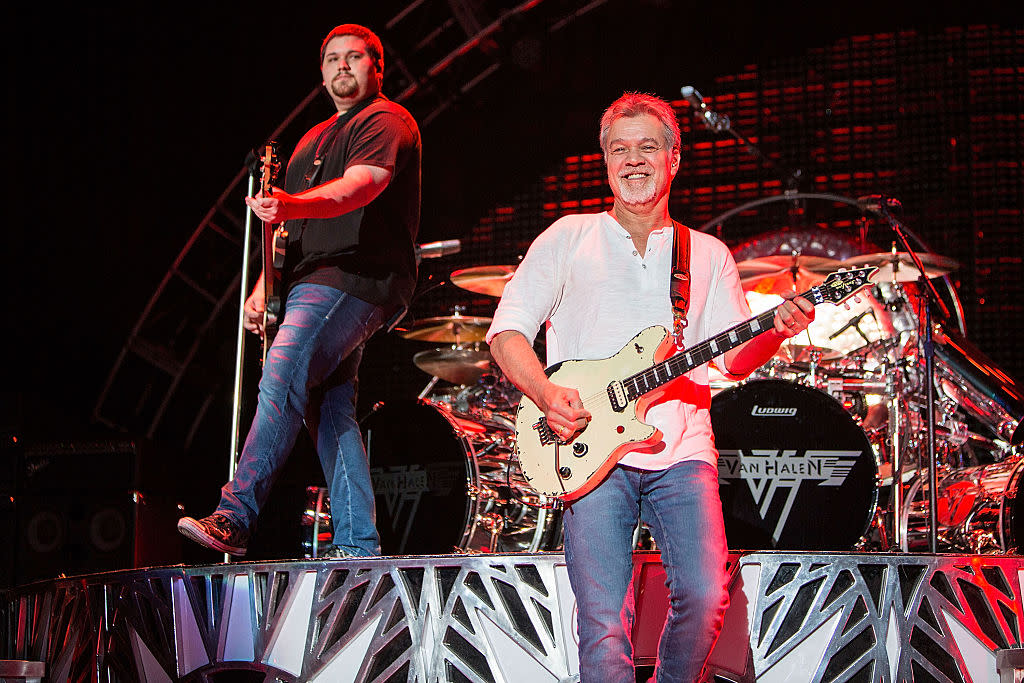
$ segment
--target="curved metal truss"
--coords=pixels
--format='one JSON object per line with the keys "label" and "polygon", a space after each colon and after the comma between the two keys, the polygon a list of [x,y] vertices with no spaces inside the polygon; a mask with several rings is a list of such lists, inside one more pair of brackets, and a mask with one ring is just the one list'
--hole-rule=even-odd
{"label": "curved metal truss", "polygon": [[[232,352],[223,341],[233,339],[237,311],[230,303],[238,297],[244,269],[241,265],[246,218],[238,198],[249,173],[244,167],[237,173],[200,222],[150,298],[111,369],[93,411],[94,421],[188,449],[217,397],[225,393]],[[570,25],[573,20],[609,1],[566,0],[413,0],[384,25],[386,70],[384,90],[414,113],[422,129],[502,67],[507,56],[526,41],[537,41]],[[320,89],[318,85],[267,139],[295,139]]]}

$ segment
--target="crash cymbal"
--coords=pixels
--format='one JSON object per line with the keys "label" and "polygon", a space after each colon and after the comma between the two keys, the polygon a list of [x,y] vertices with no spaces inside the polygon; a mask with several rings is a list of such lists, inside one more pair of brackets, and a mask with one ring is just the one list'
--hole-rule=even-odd
{"label": "crash cymbal", "polygon": [[492,319],[488,317],[474,317],[457,315],[435,317],[418,320],[409,328],[396,330],[402,337],[413,340],[435,342],[463,343],[468,342],[483,341]]}
{"label": "crash cymbal", "polygon": [[414,355],[413,362],[420,369],[430,375],[436,376],[454,384],[462,385],[475,384],[490,368],[492,359],[488,349],[442,347],[419,352]]}
{"label": "crash cymbal", "polygon": [[824,277],[814,272],[799,268],[795,273],[789,270],[772,272],[758,275],[750,275],[746,277],[741,277],[741,285],[745,291],[752,291],[762,294],[773,294],[782,295],[791,291],[802,292],[806,291],[811,287],[819,284],[824,281]]}
{"label": "crash cymbal", "polygon": [[822,282],[825,278],[819,273],[829,273],[838,269],[843,263],[830,258],[795,254],[766,256],[747,260],[737,264],[743,290],[757,292],[763,294],[782,294],[792,291],[802,292]]}
{"label": "crash cymbal", "polygon": [[775,271],[791,270],[794,266],[814,273],[829,274],[842,265],[840,261],[825,257],[812,256],[793,253],[758,257],[737,263],[741,278],[745,275],[764,274]]}
{"label": "crash cymbal", "polygon": [[[907,252],[879,252],[869,254],[857,255],[846,260],[843,265],[850,268],[871,265],[879,268],[879,272],[871,278],[877,282],[907,282],[919,279],[920,272],[914,264],[913,260]],[[933,253],[919,253],[918,255],[925,270],[926,278],[932,278],[942,276],[958,268],[959,264],[956,260]]]}
{"label": "crash cymbal", "polygon": [[497,297],[501,296],[503,289],[514,273],[516,266],[508,265],[495,265],[493,266],[478,266],[457,270],[451,273],[450,281],[458,287],[471,291]]}

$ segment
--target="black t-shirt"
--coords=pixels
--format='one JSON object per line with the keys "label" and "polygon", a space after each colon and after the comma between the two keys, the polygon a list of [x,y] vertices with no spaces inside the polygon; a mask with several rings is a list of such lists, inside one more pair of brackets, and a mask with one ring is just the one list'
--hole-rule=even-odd
{"label": "black t-shirt", "polygon": [[[366,206],[331,219],[303,219],[288,221],[288,248],[285,266],[285,280],[290,286],[302,282],[329,285],[392,311],[408,304],[416,282],[415,242],[420,219],[421,141],[417,125],[407,110],[382,95],[377,95],[341,116],[335,116],[314,127],[299,142],[288,164],[285,187],[289,193],[297,193],[340,177],[352,165],[371,165],[391,170],[392,176],[384,191]],[[313,171],[318,148],[321,161],[319,170],[311,184],[307,179]]]}

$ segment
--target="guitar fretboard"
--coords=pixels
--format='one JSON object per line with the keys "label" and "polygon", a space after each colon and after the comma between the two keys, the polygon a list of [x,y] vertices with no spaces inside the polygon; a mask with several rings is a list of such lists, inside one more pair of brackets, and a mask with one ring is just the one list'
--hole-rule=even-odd
{"label": "guitar fretboard", "polygon": [[[708,362],[713,358],[773,328],[773,321],[777,308],[773,308],[733,327],[712,338],[704,341],[636,374],[621,380],[628,400],[632,401],[701,365]],[[821,291],[821,284],[800,295],[816,304],[824,301]]]}

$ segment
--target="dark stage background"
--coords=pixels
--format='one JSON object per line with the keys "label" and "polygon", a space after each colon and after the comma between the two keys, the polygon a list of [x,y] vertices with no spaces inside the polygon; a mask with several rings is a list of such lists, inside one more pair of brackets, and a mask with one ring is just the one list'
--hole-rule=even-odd
{"label": "dark stage background", "polygon": [[[393,49],[387,69],[409,69],[396,88],[420,80],[425,86],[406,103],[424,126],[424,196],[421,241],[461,237],[465,252],[423,268],[438,280],[457,267],[512,262],[535,234],[561,213],[602,208],[607,194],[595,136],[599,113],[625,89],[644,90],[678,101],[680,85],[694,85],[776,163],[804,170],[800,190],[850,195],[889,193],[904,200],[906,221],[938,252],[964,264],[953,278],[965,306],[968,336],[1014,377],[1024,376],[1017,340],[1022,332],[1021,288],[1024,112],[1024,19],[1016,3],[857,3],[802,7],[793,2],[754,7],[617,0],[593,3],[548,1],[521,13],[505,2],[423,3],[412,17],[395,22],[404,2],[343,11],[281,7],[265,12],[213,4],[125,10],[76,8],[59,13],[22,6],[10,17],[5,45],[8,174],[6,291],[13,306],[3,337],[6,366],[0,426],[8,461],[22,448],[79,452],[78,444],[135,439],[139,457],[166,465],[154,486],[198,515],[210,512],[226,472],[235,296],[209,329],[202,328],[210,303],[186,288],[162,297],[147,331],[168,341],[169,365],[200,336],[206,339],[160,428],[147,437],[155,396],[168,389],[150,360],[123,367],[104,407],[96,403],[130,333],[173,262],[238,169],[247,150],[262,142],[319,81],[317,50],[325,31],[345,20],[376,29]],[[695,226],[740,203],[781,191],[774,174],[693,122],[680,100],[686,150],[672,205],[677,216]],[[393,336],[377,338],[367,350],[361,402],[412,399],[428,378],[411,364],[412,354],[426,347]],[[296,555],[298,492],[320,475],[305,450],[285,475],[275,506],[264,515],[262,534],[287,540],[254,548],[255,556]],[[763,231],[808,228],[855,233],[857,215],[813,203],[797,216],[779,207],[723,225],[722,236],[732,243]],[[437,43],[452,32],[500,20],[502,25],[431,81],[426,74],[437,62],[410,47],[438,28]],[[446,314],[458,302],[485,316],[494,302],[448,286],[420,299],[413,312],[420,317]],[[227,243],[208,247],[192,271],[230,280],[241,254]],[[331,114],[324,97],[295,122],[298,128]],[[885,249],[891,238],[872,222],[872,237]],[[241,192],[224,198],[240,216]],[[185,560],[212,559],[187,548]],[[20,519],[8,505],[0,522]]]}

